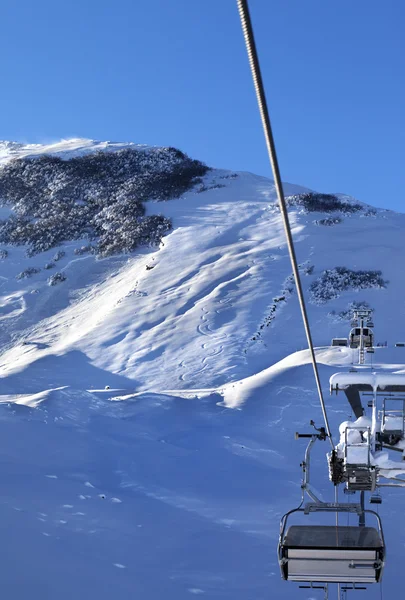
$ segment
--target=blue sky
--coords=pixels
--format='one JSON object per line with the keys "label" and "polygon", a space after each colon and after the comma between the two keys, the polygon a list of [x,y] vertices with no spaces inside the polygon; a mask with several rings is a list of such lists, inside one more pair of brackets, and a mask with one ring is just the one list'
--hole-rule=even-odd
{"label": "blue sky", "polygon": [[[1,81],[0,110],[2,117],[0,139],[34,142],[47,142],[71,136],[175,146],[213,166],[271,175],[269,167],[235,0],[35,0],[2,0],[0,25]],[[283,179],[325,192],[346,192],[374,205],[402,209],[404,183],[405,80],[404,73],[405,43],[403,33],[405,5],[401,0],[343,0],[334,3],[321,0],[249,0],[269,102]]]}

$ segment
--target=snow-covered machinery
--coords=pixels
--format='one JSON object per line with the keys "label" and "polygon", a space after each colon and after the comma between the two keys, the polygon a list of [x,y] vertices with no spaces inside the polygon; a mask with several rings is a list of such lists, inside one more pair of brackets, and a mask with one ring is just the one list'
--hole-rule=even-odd
{"label": "snow-covered machinery", "polygon": [[[340,425],[340,441],[328,456],[330,480],[336,485],[344,482],[348,491],[372,491],[385,485],[405,487],[405,480],[397,478],[405,473],[405,465],[397,460],[393,460],[387,450],[392,451],[393,456],[397,457],[399,452],[403,458],[405,443],[405,374],[389,373],[351,372],[347,373],[337,373],[330,378],[331,393],[343,390],[347,398],[356,419],[354,422],[346,421]],[[383,480],[396,480],[396,483],[383,483]],[[367,400],[364,407],[361,396],[365,396]],[[366,409],[371,409],[368,417],[366,414]]]}
{"label": "snow-covered machinery", "polygon": [[374,491],[376,487],[378,470],[376,468],[371,459],[371,422],[365,417],[360,417],[355,424],[351,422],[345,422],[340,425],[340,441],[334,450],[328,455],[329,463],[329,472],[331,481],[336,485],[340,483],[346,483],[346,490],[355,491]]}

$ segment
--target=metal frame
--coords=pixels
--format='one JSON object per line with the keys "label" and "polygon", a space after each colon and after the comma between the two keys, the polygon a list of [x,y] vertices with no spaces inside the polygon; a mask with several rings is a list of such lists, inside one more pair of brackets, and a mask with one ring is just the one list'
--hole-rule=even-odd
{"label": "metal frame", "polygon": [[[329,584],[327,583],[320,585],[314,585],[312,582],[307,585],[299,585],[300,590],[301,589],[320,589],[324,590],[324,600],[328,600],[329,596]],[[359,589],[364,589],[362,588],[356,588]]]}
{"label": "metal frame", "polygon": [[303,464],[302,462],[303,475],[302,490],[305,491],[312,500],[317,503],[321,503],[321,502],[309,486],[310,480],[310,455],[312,448],[318,437],[314,434],[307,446],[305,453],[305,458]]}

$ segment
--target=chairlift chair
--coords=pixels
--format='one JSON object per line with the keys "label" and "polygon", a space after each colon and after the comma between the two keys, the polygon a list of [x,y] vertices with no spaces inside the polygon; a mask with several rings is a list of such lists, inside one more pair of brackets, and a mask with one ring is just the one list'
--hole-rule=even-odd
{"label": "chairlift chair", "polygon": [[364,330],[363,328],[364,336],[364,344],[366,348],[369,347],[373,347],[374,345],[374,334],[372,329],[370,328],[365,328]]}
{"label": "chairlift chair", "polygon": [[361,427],[347,427],[345,430],[345,435],[343,467],[344,480],[346,484],[347,489],[358,491],[374,491],[377,481],[377,472],[375,466],[371,465],[370,458],[370,451],[371,431],[370,427],[365,428]]}
{"label": "chairlift chair", "polygon": [[360,335],[361,329],[358,327],[356,327],[350,330],[349,339],[350,348],[358,348],[360,344]]}
{"label": "chairlift chair", "polygon": [[374,343],[374,335],[372,330],[366,327],[362,329],[360,327],[356,327],[351,329],[349,337],[350,344],[350,348],[358,348],[360,345],[361,337],[363,337],[363,344],[365,348],[373,347]]}
{"label": "chairlift chair", "polygon": [[405,399],[401,397],[385,397],[383,401],[381,416],[381,429],[379,433],[379,440],[390,445],[394,445],[405,437]]}
{"label": "chairlift chair", "polygon": [[348,346],[348,342],[347,338],[333,338],[331,344],[334,348],[336,346],[342,347],[346,347]]}
{"label": "chairlift chair", "polygon": [[[281,520],[278,554],[281,575],[284,580],[300,582],[314,582],[354,584],[369,584],[376,583],[381,580],[385,557],[385,546],[381,520],[376,512],[364,509],[364,513],[370,513],[376,517],[379,529],[363,526],[309,525],[292,525],[287,528],[288,517],[292,514],[298,512],[309,512],[304,508],[298,508],[286,513]],[[349,512],[342,507],[339,508],[327,505],[332,512]],[[323,510],[322,505],[317,509],[312,504],[312,511]]]}

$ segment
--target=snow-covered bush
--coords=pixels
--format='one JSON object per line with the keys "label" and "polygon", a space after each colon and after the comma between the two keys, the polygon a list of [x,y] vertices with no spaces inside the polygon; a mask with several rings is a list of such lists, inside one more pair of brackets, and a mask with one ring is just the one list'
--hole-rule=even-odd
{"label": "snow-covered bush", "polygon": [[55,263],[53,262],[49,262],[44,265],[44,269],[47,270],[51,269],[55,267]]}
{"label": "snow-covered bush", "polygon": [[315,266],[313,265],[310,265],[303,267],[302,271],[306,276],[311,275],[313,274]]}
{"label": "snow-covered bush", "polygon": [[336,313],[336,311],[332,311],[327,315],[338,321],[351,321],[353,314],[354,310],[373,310],[369,303],[365,301],[361,301],[357,302],[350,302],[345,310]]}
{"label": "snow-covered bush", "polygon": [[61,272],[57,272],[49,277],[48,280],[48,284],[49,286],[53,286],[66,280],[67,279],[65,274]]}
{"label": "snow-covered bush", "polygon": [[362,216],[367,217],[376,217],[378,213],[377,214],[377,210],[373,208],[369,208],[364,212]]}
{"label": "snow-covered bush", "polygon": [[162,237],[171,227],[171,221],[163,216],[153,215],[140,220],[133,218],[121,219],[117,214],[115,219],[111,218],[108,221],[108,228],[100,229],[100,233],[96,247],[96,253],[104,257],[121,252],[130,252],[136,249],[140,245],[159,245]]}
{"label": "snow-covered bush", "polygon": [[79,255],[79,256],[90,252],[94,252],[94,247],[91,245],[85,245],[75,249],[74,252],[75,255]]}
{"label": "snow-covered bush", "polygon": [[21,272],[16,276],[16,279],[19,280],[31,277],[33,275],[40,272],[41,268],[29,267],[28,268]]}
{"label": "snow-covered bush", "polygon": [[233,173],[229,174],[223,175],[218,178],[222,179],[234,179],[238,178],[238,174],[236,173]]}
{"label": "snow-covered bush", "polygon": [[145,243],[155,243],[170,227],[170,221],[161,217],[144,217],[145,211],[143,203],[151,199],[164,200],[180,196],[194,185],[195,180],[208,172],[208,167],[202,163],[191,159],[175,148],[157,148],[146,150],[126,149],[112,153],[100,152],[66,160],[51,156],[12,160],[0,169],[0,196],[6,204],[11,206],[15,213],[12,217],[0,223],[0,241],[12,244],[27,244],[29,257],[66,241],[84,238],[99,240],[95,247],[101,254],[126,251]]}
{"label": "snow-covered bush", "polygon": [[52,260],[56,262],[63,258],[65,255],[66,254],[65,251],[60,250],[56,252]]}
{"label": "snow-covered bush", "polygon": [[358,290],[370,288],[385,288],[388,282],[383,280],[381,271],[356,271],[348,269],[345,267],[338,267],[323,271],[322,275],[310,285],[311,301],[316,304],[323,304],[332,299],[339,297],[342,292],[349,290]]}
{"label": "snow-covered bush", "polygon": [[[290,297],[293,293],[295,288],[295,279],[293,273],[284,280],[281,293],[278,296],[274,297],[265,317],[258,329],[251,339],[251,341],[255,341],[260,340],[262,333],[261,333],[264,328],[270,326],[274,320],[281,307],[285,305]],[[315,267],[307,261],[298,265],[300,272],[306,275],[311,275]]]}
{"label": "snow-covered bush", "polygon": [[353,213],[361,211],[363,207],[359,204],[345,202],[339,199],[336,195],[311,192],[300,194],[287,197],[286,201],[289,206],[300,206],[307,212],[333,212],[337,211],[343,213]]}
{"label": "snow-covered bush", "polygon": [[201,193],[209,190],[220,189],[226,187],[224,184],[213,182],[212,184],[206,185],[203,183],[198,187],[196,191],[197,193]]}
{"label": "snow-covered bush", "polygon": [[332,226],[340,223],[344,220],[340,217],[335,217],[337,216],[333,217],[329,217],[322,219],[314,221],[316,225],[328,226]]}
{"label": "snow-covered bush", "polygon": [[0,259],[4,259],[8,257],[8,250],[4,249],[0,249]]}

